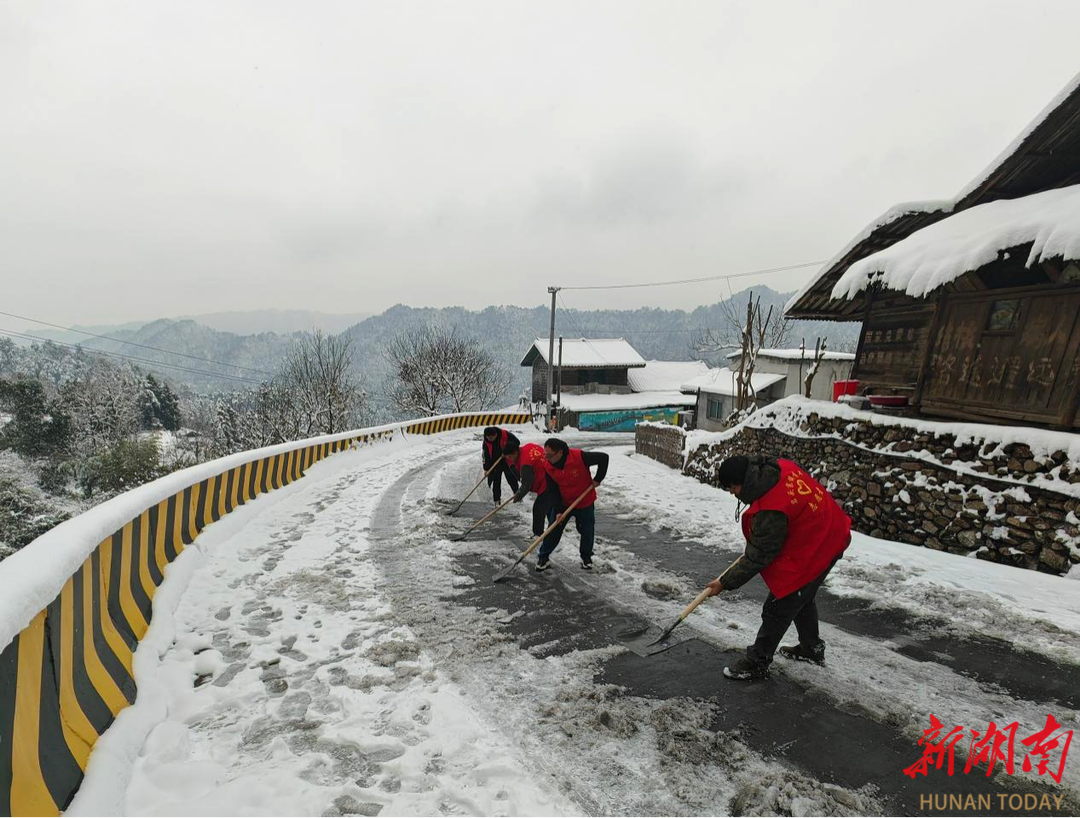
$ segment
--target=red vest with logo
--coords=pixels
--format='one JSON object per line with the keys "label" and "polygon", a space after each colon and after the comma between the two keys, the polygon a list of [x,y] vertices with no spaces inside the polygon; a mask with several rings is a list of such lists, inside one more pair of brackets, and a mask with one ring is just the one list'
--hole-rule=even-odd
{"label": "red vest with logo", "polygon": [[822,486],[793,461],[778,459],[781,473],[779,482],[764,495],[749,506],[742,516],[743,535],[749,540],[754,516],[762,510],[782,511],[788,519],[787,539],[775,560],[761,571],[762,578],[775,597],[781,598],[798,590],[821,574],[846,548],[850,541],[851,520]]}
{"label": "red vest with logo", "polygon": [[589,488],[588,495],[574,508],[585,508],[593,505],[597,497],[595,489],[590,489],[593,480],[590,470],[584,463],[581,449],[570,448],[565,457],[563,468],[552,467],[548,469],[547,477],[557,484],[563,504],[568,507],[572,503],[584,492]]}
{"label": "red vest with logo", "polygon": [[532,466],[534,473],[534,480],[530,491],[539,495],[544,491],[547,485],[547,463],[542,446],[534,443],[526,443],[520,447],[517,466],[519,477],[524,466]]}
{"label": "red vest with logo", "polygon": [[[508,437],[508,432],[504,429],[499,429],[500,433],[498,438],[500,445],[500,452],[505,452],[505,449]],[[493,451],[493,442],[489,442],[485,437],[484,442],[484,447],[488,460],[493,460],[495,459]]]}

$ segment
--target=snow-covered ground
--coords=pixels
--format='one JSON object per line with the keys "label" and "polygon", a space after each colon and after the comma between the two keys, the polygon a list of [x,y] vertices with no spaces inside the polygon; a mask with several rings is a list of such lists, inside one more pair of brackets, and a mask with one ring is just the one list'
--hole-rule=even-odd
{"label": "snow-covered ground", "polygon": [[139,697],[95,747],[86,780],[68,814],[378,814],[552,814],[577,811],[558,792],[532,776],[525,759],[474,715],[470,702],[443,675],[406,628],[397,624],[380,592],[381,576],[370,557],[367,537],[372,512],[386,485],[405,469],[423,462],[457,436],[451,435],[342,453],[312,467],[303,481],[255,500],[212,526],[167,571],[166,582],[155,599],[153,622],[135,657]]}
{"label": "snow-covered ground", "polygon": [[[613,456],[599,507],[611,522],[598,530],[596,572],[573,571],[576,534],[568,531],[550,574],[534,575],[527,565],[494,603],[486,576],[526,544],[526,504],[509,507],[500,521],[460,544],[447,541],[470,520],[447,520],[441,500],[462,496],[477,479],[479,432],[464,431],[339,454],[315,466],[302,481],[256,500],[210,527],[171,567],[157,597],[152,628],[135,656],[140,695],[98,745],[71,814],[721,814],[877,814],[885,807],[873,788],[832,784],[755,745],[751,737],[713,727],[728,689],[718,675],[708,697],[652,698],[601,680],[626,649],[594,636],[596,611],[631,611],[651,621],[668,622],[742,544],[732,498],[632,452],[629,436],[569,434],[575,441]],[[829,592],[913,616],[945,619],[953,639],[997,636],[1018,648],[1059,661],[1080,662],[1080,599],[1076,582],[857,535],[829,581]],[[909,738],[913,763],[931,711],[945,722],[983,729],[990,720],[1039,728],[1049,710],[1067,726],[1076,726],[1078,713],[1034,695],[1031,701],[961,672],[947,662],[919,661],[899,651],[896,640],[872,638],[826,622],[822,631],[834,660],[823,668],[786,664],[777,671],[797,689]],[[760,603],[738,592],[707,601],[682,628],[713,649],[731,651],[749,644],[760,621]],[[682,565],[644,555],[615,533],[615,521],[629,529],[675,532],[688,540]],[[1080,766],[1067,765],[1064,785],[1080,792]],[[587,607],[562,610],[568,600]]]}

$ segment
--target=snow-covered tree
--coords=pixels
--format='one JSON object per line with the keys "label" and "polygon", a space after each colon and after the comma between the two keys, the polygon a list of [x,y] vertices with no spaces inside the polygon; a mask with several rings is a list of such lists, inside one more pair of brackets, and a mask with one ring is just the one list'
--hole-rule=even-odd
{"label": "snow-covered tree", "polygon": [[71,418],[74,450],[77,455],[92,456],[102,453],[118,441],[134,436],[140,428],[141,413],[140,402],[143,392],[142,378],[128,366],[119,367],[98,359],[92,361],[85,376],[64,386],[61,392],[61,404]]}
{"label": "snow-covered tree", "polygon": [[391,390],[391,398],[404,413],[423,416],[451,412],[474,411],[492,407],[508,389],[511,379],[508,369],[483,348],[476,339],[460,337],[454,329],[447,330],[424,325],[400,333],[394,337],[386,351],[387,359],[394,368],[396,380]]}
{"label": "snow-covered tree", "polygon": [[11,379],[0,379],[0,409],[11,417],[0,430],[0,449],[8,448],[26,458],[52,458],[64,456],[71,442],[72,425],[70,416],[54,401],[49,401],[40,381],[23,377]]}

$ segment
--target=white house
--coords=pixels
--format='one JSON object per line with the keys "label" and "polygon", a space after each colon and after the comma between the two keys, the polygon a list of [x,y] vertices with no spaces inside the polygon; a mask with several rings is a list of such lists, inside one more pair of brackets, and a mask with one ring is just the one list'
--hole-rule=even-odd
{"label": "white house", "polygon": [[[790,395],[803,394],[805,378],[813,362],[813,350],[795,349],[767,349],[759,351],[756,362],[751,384],[759,407]],[[727,355],[731,362],[727,368],[716,369],[685,382],[680,389],[685,393],[696,396],[695,427],[714,432],[723,428],[723,420],[735,410],[737,390],[736,371],[740,351]],[[855,358],[855,354],[827,351],[819,365],[812,383],[811,398],[821,400],[832,400],[835,381],[849,379]]]}

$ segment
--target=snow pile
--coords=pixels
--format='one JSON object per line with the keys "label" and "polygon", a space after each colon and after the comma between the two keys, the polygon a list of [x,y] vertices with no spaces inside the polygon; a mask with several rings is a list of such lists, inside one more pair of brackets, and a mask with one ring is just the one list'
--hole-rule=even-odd
{"label": "snow pile", "polygon": [[711,369],[702,361],[648,361],[645,367],[627,371],[628,383],[633,392],[668,392],[679,391],[682,385],[694,378],[708,373]]}
{"label": "snow pile", "polygon": [[[696,394],[700,392],[730,396],[738,395],[737,371],[729,368],[718,368],[697,377],[683,384],[681,388],[683,392]],[[754,372],[751,376],[751,385],[754,393],[757,394],[786,379],[786,375]]]}
{"label": "snow pile", "polygon": [[1080,259],[1080,184],[1069,187],[1047,191],[1012,200],[1000,200],[970,208],[923,228],[906,238],[851,265],[833,288],[832,297],[851,299],[870,285],[879,283],[890,290],[902,291],[913,297],[921,297],[965,274],[995,261],[1002,251],[1033,243],[1025,263],[1028,267],[1049,258]]}

